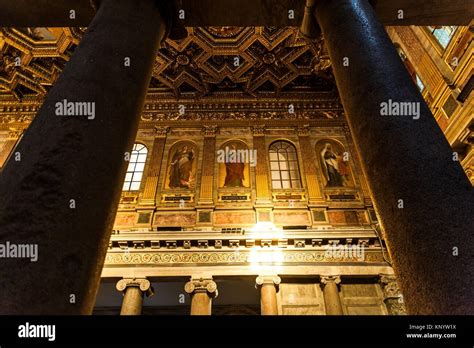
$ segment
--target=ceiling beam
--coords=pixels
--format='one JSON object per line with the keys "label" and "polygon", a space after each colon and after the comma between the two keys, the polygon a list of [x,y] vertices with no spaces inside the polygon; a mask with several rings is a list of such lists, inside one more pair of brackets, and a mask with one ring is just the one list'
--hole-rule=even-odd
{"label": "ceiling beam", "polygon": [[[185,18],[182,23],[186,26],[300,26],[305,0],[181,0],[181,6],[185,13]],[[47,27],[88,26],[94,15],[90,0],[0,0],[0,27]],[[474,0],[371,0],[380,19],[385,25],[468,25],[474,17]],[[70,19],[70,10],[75,10],[75,19]],[[294,10],[294,18],[289,18],[288,10]],[[403,19],[398,18],[399,10],[403,11]]]}

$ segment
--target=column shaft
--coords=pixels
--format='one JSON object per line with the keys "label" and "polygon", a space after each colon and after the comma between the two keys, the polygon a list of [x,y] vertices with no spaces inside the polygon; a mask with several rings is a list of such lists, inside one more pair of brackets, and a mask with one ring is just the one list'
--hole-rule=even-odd
{"label": "column shaft", "polygon": [[261,300],[261,315],[278,315],[277,293],[278,291],[279,285],[281,282],[281,278],[277,276],[258,276],[256,279],[256,287],[260,288]]}
{"label": "column shaft", "polygon": [[[474,284],[474,259],[471,252],[474,248],[474,241],[472,237],[474,194],[472,187],[459,163],[453,160],[453,152],[418,90],[413,83],[383,27],[379,22],[369,2],[365,0],[322,0],[317,2],[316,15],[325,38],[338,88],[355,142],[358,149],[374,200],[374,204],[386,233],[387,243],[398,279],[410,314],[461,314],[474,313],[474,302],[471,295]],[[396,107],[407,107],[400,103],[408,103],[413,110],[404,116],[397,116]],[[390,109],[390,117],[381,108]]]}
{"label": "column shaft", "polygon": [[339,292],[336,283],[332,282],[328,282],[324,287],[323,292],[325,302],[326,314],[329,315],[343,315],[343,312],[339,296]]}
{"label": "column shaft", "polygon": [[191,281],[187,282],[185,286],[185,290],[191,297],[191,308],[190,315],[212,315],[212,298],[217,297],[218,293],[217,288],[217,284],[211,279],[201,279],[191,279]]}
{"label": "column shaft", "polygon": [[139,287],[132,286],[134,287],[128,287],[126,288],[121,309],[120,315],[141,315],[142,311],[143,297],[143,293]]}
{"label": "column shaft", "polygon": [[[34,264],[22,259],[1,259],[0,279],[10,279],[2,285],[0,296],[1,314],[91,314],[94,304],[104,260],[128,162],[124,160],[126,152],[131,152],[154,61],[165,29],[155,0],[102,0],[99,10],[58,81],[48,94],[44,103],[16,149],[21,155],[21,162],[9,161],[0,177],[0,239],[16,243],[38,245],[38,260]],[[69,105],[62,110],[61,103]],[[76,301],[69,301],[73,294]]]}
{"label": "column shaft", "polygon": [[323,289],[323,294],[325,303],[326,315],[343,315],[343,310],[339,294],[339,290],[338,285],[341,281],[339,276],[321,276],[321,285]]}
{"label": "column shaft", "polygon": [[192,295],[191,306],[191,310],[190,314],[193,315],[211,315],[212,309],[212,300],[206,292],[196,292],[196,293]]}
{"label": "column shaft", "polygon": [[141,315],[142,313],[143,298],[145,293],[148,297],[154,295],[153,289],[149,280],[145,279],[139,279],[135,278],[131,279],[124,278],[117,282],[116,287],[117,290],[123,292],[123,300],[120,315]]}
{"label": "column shaft", "polygon": [[277,298],[277,292],[274,284],[263,284],[261,287],[261,315],[278,315]]}
{"label": "column shaft", "polygon": [[214,174],[215,152],[216,152],[215,148],[216,140],[215,136],[219,128],[213,126],[209,126],[203,128],[202,132],[204,136],[203,155],[203,164],[201,174],[201,181],[199,203],[201,205],[213,205],[213,190]]}

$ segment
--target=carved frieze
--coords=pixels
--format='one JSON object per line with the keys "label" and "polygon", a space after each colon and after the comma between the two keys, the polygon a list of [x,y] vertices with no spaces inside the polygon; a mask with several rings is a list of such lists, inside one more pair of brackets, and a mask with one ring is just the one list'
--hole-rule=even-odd
{"label": "carved frieze", "polygon": [[[199,252],[191,251],[145,252],[131,252],[127,253],[119,252],[109,252],[106,257],[105,263],[105,267],[121,265],[144,265],[173,266],[197,264],[205,265],[214,264],[238,265],[251,264],[260,261],[255,259],[255,253],[237,248],[236,251],[221,251],[220,249],[215,251],[205,251]],[[278,256],[278,260],[271,261],[275,254],[271,249],[267,251],[261,251],[261,262],[266,263],[278,262],[280,264],[289,264],[287,265],[302,263],[307,264],[323,262],[335,263],[342,262],[355,262],[357,259],[348,255],[341,255],[338,257],[327,256],[326,250],[309,251],[303,250],[282,250]],[[384,263],[383,255],[378,251],[366,251],[364,259],[364,262],[369,262]]]}

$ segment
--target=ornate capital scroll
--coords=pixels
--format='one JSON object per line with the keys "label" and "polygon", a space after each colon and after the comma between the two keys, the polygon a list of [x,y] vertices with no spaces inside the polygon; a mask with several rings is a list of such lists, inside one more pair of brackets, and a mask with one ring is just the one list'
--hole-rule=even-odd
{"label": "ornate capital scroll", "polygon": [[217,284],[211,279],[205,279],[201,278],[199,279],[192,279],[188,282],[185,284],[185,288],[184,289],[188,294],[193,295],[196,293],[207,293],[209,297],[210,297],[214,298],[218,296]]}
{"label": "ornate capital scroll", "polygon": [[330,283],[335,283],[333,284],[338,285],[341,283],[341,279],[339,275],[330,275],[328,276],[321,276],[321,286],[323,287]]}
{"label": "ornate capital scroll", "polygon": [[279,276],[273,275],[268,275],[266,276],[258,276],[256,279],[256,288],[258,288],[264,285],[265,284],[270,284],[275,286],[278,292],[279,288],[279,284],[281,283],[281,279]]}
{"label": "ornate capital scroll", "polygon": [[117,290],[122,292],[125,293],[126,289],[129,287],[136,287],[140,288],[141,291],[146,294],[147,297],[153,296],[154,292],[150,282],[149,280],[143,278],[139,279],[135,278],[124,278],[117,282],[116,287]]}

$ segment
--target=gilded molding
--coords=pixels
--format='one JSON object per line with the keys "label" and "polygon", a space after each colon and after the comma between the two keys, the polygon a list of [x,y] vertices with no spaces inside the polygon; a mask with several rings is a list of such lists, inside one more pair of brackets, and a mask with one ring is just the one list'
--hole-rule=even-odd
{"label": "gilded molding", "polygon": [[[277,260],[272,260],[277,256],[271,251],[260,251],[257,256],[252,251],[239,250],[233,251],[211,251],[205,252],[181,251],[171,252],[167,251],[161,252],[130,252],[126,253],[120,252],[109,252],[106,257],[105,262],[105,267],[120,265],[152,265],[173,266],[181,264],[184,265],[192,265],[199,264],[203,265],[218,264],[228,265],[257,264],[270,264],[274,263],[283,264],[316,263],[323,262],[327,263],[354,262],[361,262],[355,257],[346,256],[336,257],[328,256],[325,250],[310,251],[296,250],[279,250]],[[385,263],[381,251],[367,251],[364,258],[364,262]]]}

